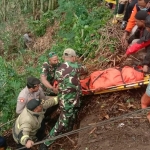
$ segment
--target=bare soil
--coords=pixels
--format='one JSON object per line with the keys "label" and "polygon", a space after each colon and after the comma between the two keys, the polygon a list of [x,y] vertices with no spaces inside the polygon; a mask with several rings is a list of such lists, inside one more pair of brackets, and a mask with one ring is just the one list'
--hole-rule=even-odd
{"label": "bare soil", "polygon": [[[82,131],[77,134],[56,141],[50,148],[50,150],[107,150],[149,150],[150,138],[150,125],[146,118],[146,114],[138,113],[140,114],[130,116],[125,119],[120,117],[121,119],[112,123],[111,122],[107,124],[98,126],[99,127],[93,127]],[[81,122],[78,128],[82,128],[91,124],[99,122],[103,122],[104,120],[108,120],[111,118],[120,116],[131,112],[140,109],[140,101],[141,97],[145,91],[146,87],[142,87],[144,88],[112,93],[100,95],[83,97],[83,101],[82,108],[80,111],[77,123]]]}
{"label": "bare soil", "polygon": [[[150,125],[146,118],[146,114],[139,114],[136,116],[132,116],[126,119],[122,119],[113,123],[108,124],[95,127],[85,130],[74,135],[56,140],[49,148],[49,150],[128,150],[149,150],[150,138]],[[140,100],[145,91],[146,87],[145,85],[143,88],[125,91],[109,93],[100,95],[86,96],[82,98],[82,106],[78,116],[77,122],[74,127],[74,129],[81,128],[93,123],[102,122],[111,118],[123,115],[136,110],[140,109]],[[51,35],[54,34],[54,28],[49,28],[47,32],[43,38],[39,38],[35,43],[34,47],[36,51],[41,52],[40,55],[46,49],[50,47],[53,42]],[[90,72],[97,70],[100,66],[102,69],[112,67],[112,64],[108,63],[107,65],[100,64],[96,64],[93,59],[94,64],[88,66]],[[15,149],[16,145],[12,138],[11,130],[5,134],[7,139],[8,145],[11,149]],[[115,59],[114,59],[113,66],[116,64]],[[48,126],[47,131],[50,130],[51,127]],[[37,149],[38,147],[36,146],[32,149]],[[45,46],[44,43],[48,43]],[[57,30],[57,24],[56,27]],[[117,61],[117,56],[116,59]]]}
{"label": "bare soil", "polygon": [[[122,119],[113,123],[99,126],[100,127],[94,127],[88,130],[79,133],[79,137],[77,146],[76,150],[131,150],[149,150],[150,138],[150,125],[146,118],[146,114],[137,114],[137,116],[131,116],[126,119]],[[99,102],[96,107],[91,107],[95,109],[93,111],[90,107],[88,112],[89,112],[80,123],[80,128],[81,128],[90,124],[93,123],[105,120],[113,117],[120,116],[127,113],[140,108],[140,99],[143,93],[144,92],[140,89],[136,90],[134,90],[126,91],[118,93],[114,93],[110,96],[107,98],[98,99],[97,102]],[[132,103],[128,101],[133,100]]]}
{"label": "bare soil", "polygon": [[78,150],[106,150],[104,149],[111,150],[128,150],[126,149],[133,150],[148,150],[149,148],[150,140],[150,135],[149,124],[145,118],[139,117],[138,119],[138,117],[134,119],[132,118],[124,120],[121,120],[121,121],[114,124],[110,124],[92,129],[91,131],[89,130],[86,135],[83,133],[80,134],[79,142],[79,146]]}

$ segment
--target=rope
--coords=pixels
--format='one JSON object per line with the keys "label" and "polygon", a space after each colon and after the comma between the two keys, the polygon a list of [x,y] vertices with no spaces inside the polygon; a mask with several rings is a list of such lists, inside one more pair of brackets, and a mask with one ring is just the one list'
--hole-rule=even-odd
{"label": "rope", "polygon": [[[92,123],[87,126],[84,127],[79,129],[68,132],[54,137],[50,137],[44,140],[34,143],[34,145],[37,145],[48,141],[52,141],[60,138],[65,137],[69,135],[70,135],[81,132],[82,131],[86,129],[89,129],[93,127],[96,127],[108,124],[108,123],[112,123],[126,118],[129,116],[134,115],[132,114],[143,113],[147,113],[145,112],[150,111],[150,107],[148,107],[144,109],[140,109],[136,111],[130,113],[124,114],[126,115],[120,115],[122,116],[112,118],[108,120],[103,121],[96,123]],[[26,147],[23,147],[16,150],[20,150]]]}
{"label": "rope", "polygon": [[0,128],[9,123],[15,121],[13,120],[17,120],[15,119],[17,118],[13,119],[1,125],[0,124]]}

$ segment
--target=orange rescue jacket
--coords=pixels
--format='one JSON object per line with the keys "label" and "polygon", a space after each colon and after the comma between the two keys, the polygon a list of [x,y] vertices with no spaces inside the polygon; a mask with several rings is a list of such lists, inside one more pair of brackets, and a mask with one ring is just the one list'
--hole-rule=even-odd
{"label": "orange rescue jacket", "polygon": [[[133,28],[135,25],[135,16],[138,11],[140,11],[140,9],[138,5],[139,4],[135,4],[135,5],[133,9],[127,24],[125,31],[130,32],[131,32]],[[150,14],[150,9],[147,10],[148,14]]]}

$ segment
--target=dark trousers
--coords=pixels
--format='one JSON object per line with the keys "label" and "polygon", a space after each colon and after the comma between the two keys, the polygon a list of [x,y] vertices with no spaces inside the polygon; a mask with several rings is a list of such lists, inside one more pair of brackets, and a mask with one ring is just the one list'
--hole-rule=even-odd
{"label": "dark trousers", "polygon": [[58,104],[54,106],[48,108],[45,113],[44,116],[47,117],[51,115],[53,113],[59,108],[59,105]]}
{"label": "dark trousers", "polygon": [[126,11],[124,16],[123,21],[127,21],[127,23],[129,18],[130,18],[132,11],[134,7],[137,2],[137,0],[132,0],[132,2],[130,4],[129,2],[126,8]]}
{"label": "dark trousers", "polygon": [[36,136],[38,140],[39,141],[44,140],[42,139],[46,136],[45,131],[46,125],[45,124],[45,120],[43,118],[43,121],[42,121],[40,129],[37,131]]}
{"label": "dark trousers", "polygon": [[126,4],[119,4],[118,9],[117,15],[118,14],[123,14],[124,10]]}

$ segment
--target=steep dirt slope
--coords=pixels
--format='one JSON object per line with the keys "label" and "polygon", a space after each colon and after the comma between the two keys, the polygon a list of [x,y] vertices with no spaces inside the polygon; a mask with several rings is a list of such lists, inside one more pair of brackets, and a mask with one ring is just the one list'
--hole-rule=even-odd
{"label": "steep dirt slope", "polygon": [[54,22],[54,25],[50,27],[48,27],[45,34],[43,34],[45,35],[36,39],[35,40],[33,45],[33,49],[37,52],[41,54],[45,52],[45,50],[50,49],[52,45],[53,43],[54,45],[54,40],[52,38],[56,32],[56,31],[58,28],[59,24],[58,22]]}
{"label": "steep dirt slope", "polygon": [[[150,138],[149,124],[146,119],[144,115],[139,115],[134,118],[129,118],[105,125],[104,126],[94,127],[92,129],[86,130],[77,134],[57,140],[49,149],[52,150],[112,150],[128,150],[126,149],[133,150],[149,150]],[[140,109],[140,101],[141,97],[144,92],[146,87],[142,87],[144,88],[125,91],[93,96],[87,96],[82,98],[83,104],[82,102],[82,107],[79,114],[77,122],[74,129],[85,127],[89,124],[98,122],[109,119],[109,118],[116,117],[129,112]],[[105,49],[105,51],[99,52],[99,55],[96,55],[95,60],[92,59],[86,62],[90,73],[95,70],[107,68],[112,67],[116,65],[123,65],[118,63],[121,55],[125,52],[121,49],[119,43],[114,54],[110,52],[109,48]],[[41,56],[45,49],[49,49],[54,41],[53,42],[52,36],[55,32],[54,31],[58,26],[57,22],[55,27],[48,28],[46,34],[42,37],[35,40],[34,48]],[[103,55],[108,58],[109,61],[105,61],[101,63],[97,62],[98,56]],[[10,135],[8,139],[9,143],[13,148],[15,146],[14,143],[10,137]],[[113,33],[109,32],[111,37]],[[121,127],[121,123],[123,123]],[[120,38],[120,36],[117,37]]]}

